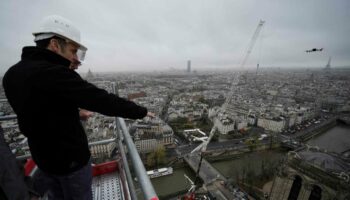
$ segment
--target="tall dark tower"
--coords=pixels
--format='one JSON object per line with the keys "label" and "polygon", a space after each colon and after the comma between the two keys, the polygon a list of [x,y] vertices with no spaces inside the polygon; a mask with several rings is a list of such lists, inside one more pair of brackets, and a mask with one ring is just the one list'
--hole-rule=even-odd
{"label": "tall dark tower", "polygon": [[325,70],[330,70],[331,68],[331,63],[330,65],[331,61],[331,57],[330,56],[327,64],[325,67]]}
{"label": "tall dark tower", "polygon": [[188,60],[187,65],[187,72],[190,73],[191,73],[191,62],[192,61]]}

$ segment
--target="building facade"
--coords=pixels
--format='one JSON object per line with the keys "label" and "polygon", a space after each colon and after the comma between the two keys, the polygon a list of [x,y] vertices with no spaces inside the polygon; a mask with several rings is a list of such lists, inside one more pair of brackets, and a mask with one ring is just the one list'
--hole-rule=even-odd
{"label": "building facade", "polygon": [[138,122],[132,126],[137,129],[136,130],[134,134],[134,142],[138,152],[143,153],[149,153],[155,150],[160,146],[165,146],[170,145],[174,143],[174,133],[170,126],[159,120],[160,121],[144,122]]}

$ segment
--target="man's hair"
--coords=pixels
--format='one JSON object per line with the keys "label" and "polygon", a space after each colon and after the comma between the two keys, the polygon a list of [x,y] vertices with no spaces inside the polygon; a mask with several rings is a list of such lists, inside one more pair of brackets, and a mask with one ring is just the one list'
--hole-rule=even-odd
{"label": "man's hair", "polygon": [[66,41],[63,39],[59,37],[55,36],[53,36],[53,37],[37,41],[35,41],[37,47],[43,48],[47,48],[49,44],[51,39],[55,39],[59,42],[58,43],[62,50],[64,50],[66,45]]}

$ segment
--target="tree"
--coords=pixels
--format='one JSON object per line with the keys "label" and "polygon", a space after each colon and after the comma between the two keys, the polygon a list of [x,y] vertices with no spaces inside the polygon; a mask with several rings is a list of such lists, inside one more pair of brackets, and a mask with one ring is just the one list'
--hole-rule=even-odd
{"label": "tree", "polygon": [[245,143],[248,147],[250,151],[252,151],[256,149],[258,144],[259,143],[261,142],[257,139],[259,138],[249,138],[251,139],[247,139],[245,142]]}
{"label": "tree", "polygon": [[147,156],[147,165],[151,167],[155,167],[158,168],[158,166],[164,164],[166,161],[165,153],[165,149],[164,146],[160,146],[152,152]]}

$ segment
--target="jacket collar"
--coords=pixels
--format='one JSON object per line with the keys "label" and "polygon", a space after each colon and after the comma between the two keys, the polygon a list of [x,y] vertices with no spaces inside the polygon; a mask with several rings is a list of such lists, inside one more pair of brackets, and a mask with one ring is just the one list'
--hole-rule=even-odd
{"label": "jacket collar", "polygon": [[30,46],[32,47],[24,47],[22,51],[22,57],[21,55],[22,60],[28,60],[26,59],[33,60],[45,60],[52,63],[63,65],[69,67],[71,63],[69,60],[47,49],[36,47]]}

